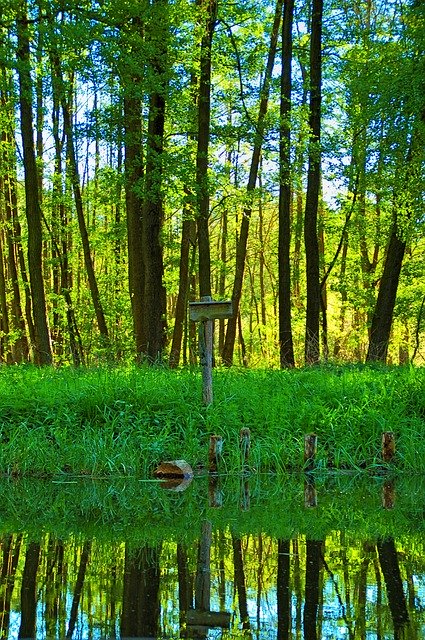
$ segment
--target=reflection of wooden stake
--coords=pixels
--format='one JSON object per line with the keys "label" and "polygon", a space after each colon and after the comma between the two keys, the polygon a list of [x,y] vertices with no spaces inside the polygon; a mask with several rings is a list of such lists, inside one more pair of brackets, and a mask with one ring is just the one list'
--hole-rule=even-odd
{"label": "reflection of wooden stake", "polygon": [[304,470],[309,471],[313,470],[315,462],[315,458],[317,450],[317,434],[306,434],[304,442]]}
{"label": "reflection of wooden stake", "polygon": [[314,479],[306,474],[306,477],[304,487],[304,501],[305,507],[310,508],[317,506],[317,492],[315,486]]}
{"label": "reflection of wooden stake", "polygon": [[222,437],[217,435],[210,436],[209,453],[208,457],[209,459],[209,464],[208,468],[210,473],[217,473],[218,469],[218,463],[221,456],[222,450]]}
{"label": "reflection of wooden stake", "polygon": [[393,460],[395,453],[395,434],[392,432],[384,432],[382,435],[382,457],[385,462],[390,462]]}
{"label": "reflection of wooden stake", "polygon": [[395,483],[393,479],[391,480],[386,480],[383,485],[382,490],[382,504],[383,508],[389,510],[394,508],[395,504]]}
{"label": "reflection of wooden stake", "polygon": [[243,472],[247,468],[250,449],[250,431],[247,427],[240,430],[240,444],[242,464],[242,468]]}
{"label": "reflection of wooden stake", "polygon": [[221,508],[223,503],[223,495],[219,485],[219,476],[210,476],[208,479],[208,485],[209,507],[212,508]]}
{"label": "reflection of wooden stake", "polygon": [[250,492],[249,481],[248,477],[246,477],[241,479],[241,510],[244,511],[248,511],[250,508]]}

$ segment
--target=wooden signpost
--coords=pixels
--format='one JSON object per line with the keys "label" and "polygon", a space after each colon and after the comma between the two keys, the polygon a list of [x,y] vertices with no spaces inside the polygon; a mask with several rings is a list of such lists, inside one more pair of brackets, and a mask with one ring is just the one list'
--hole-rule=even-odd
{"label": "wooden signpost", "polygon": [[199,340],[200,360],[203,370],[203,391],[202,395],[204,404],[207,405],[211,404],[213,400],[212,379],[213,343],[213,321],[216,319],[223,319],[230,318],[233,314],[232,301],[213,301],[210,296],[205,296],[198,302],[189,302],[189,316],[191,321],[200,322],[199,331]]}

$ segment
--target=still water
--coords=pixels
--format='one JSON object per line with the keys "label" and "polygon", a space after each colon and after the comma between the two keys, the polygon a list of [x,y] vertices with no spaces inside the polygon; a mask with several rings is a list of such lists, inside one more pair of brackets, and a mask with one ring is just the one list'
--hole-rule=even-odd
{"label": "still water", "polygon": [[0,638],[93,639],[153,638],[344,639],[425,639],[425,561],[423,493],[418,480],[344,479],[307,482],[301,477],[285,479],[234,479],[223,484],[199,478],[187,487],[163,487],[156,483],[39,483],[11,483],[0,488],[1,519]]}

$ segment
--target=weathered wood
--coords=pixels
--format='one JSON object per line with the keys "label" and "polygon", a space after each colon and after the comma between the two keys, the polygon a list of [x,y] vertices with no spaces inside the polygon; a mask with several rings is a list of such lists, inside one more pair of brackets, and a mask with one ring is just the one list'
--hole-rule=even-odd
{"label": "weathered wood", "polygon": [[313,433],[305,435],[304,444],[304,471],[310,471],[314,468],[315,462],[315,458],[317,451],[317,435]]}
{"label": "weathered wood", "polygon": [[201,323],[199,331],[200,360],[202,367],[202,375],[203,387],[202,394],[203,404],[206,405],[212,404],[213,400],[212,371],[213,345],[213,322],[209,320]]}
{"label": "weathered wood", "polygon": [[210,298],[205,300],[203,296],[202,301],[193,302],[189,302],[189,316],[191,321],[200,322],[217,319],[225,319],[231,317],[233,313],[232,305],[232,301],[214,301]]}
{"label": "weathered wood", "polygon": [[230,612],[201,611],[195,609],[187,611],[187,624],[211,628],[212,627],[217,627],[226,628],[230,626],[231,615]]}
{"label": "weathered wood", "polygon": [[395,453],[395,434],[392,432],[383,432],[382,437],[382,457],[385,462],[390,462],[393,460]]}
{"label": "weathered wood", "polygon": [[165,461],[161,462],[155,470],[154,474],[157,478],[178,479],[187,479],[193,477],[193,471],[190,465],[184,460],[176,460],[172,461]]}
{"label": "weathered wood", "polygon": [[219,460],[221,456],[222,452],[222,445],[223,443],[222,436],[216,435],[211,435],[210,440],[208,458],[209,462],[208,467],[210,473],[217,473],[219,465]]}

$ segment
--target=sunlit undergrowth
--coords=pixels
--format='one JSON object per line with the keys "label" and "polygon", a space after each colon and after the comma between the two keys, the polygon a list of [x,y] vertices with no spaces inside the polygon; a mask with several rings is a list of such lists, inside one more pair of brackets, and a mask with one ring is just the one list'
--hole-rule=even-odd
{"label": "sunlit undergrowth", "polygon": [[425,369],[408,367],[391,368],[358,366],[330,367],[325,366],[291,371],[222,369],[214,371],[214,404],[205,408],[201,402],[201,377],[199,371],[170,371],[159,368],[133,368],[63,369],[24,367],[3,367],[0,371],[0,473],[14,475],[42,475],[71,474],[97,476],[124,475],[147,477],[161,460],[185,459],[194,466],[206,465],[209,437],[213,434],[222,435],[224,444],[221,471],[229,473],[241,473],[239,441],[241,427],[251,430],[251,449],[249,463],[252,470],[278,472],[303,468],[303,435],[313,432],[318,436],[317,469],[364,469],[371,471],[382,466],[381,439],[383,431],[393,431],[396,439],[396,455],[393,466],[404,471],[421,472],[425,471]]}

